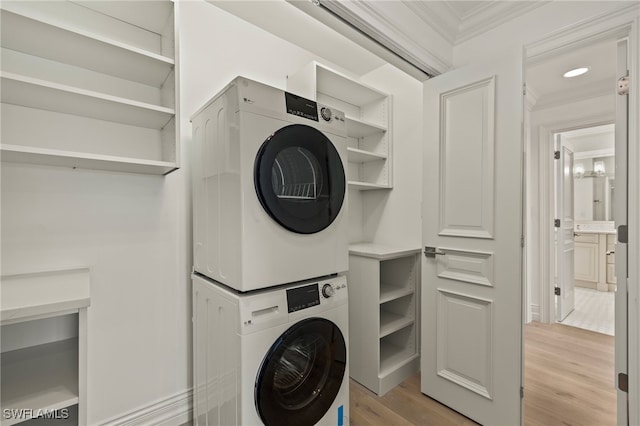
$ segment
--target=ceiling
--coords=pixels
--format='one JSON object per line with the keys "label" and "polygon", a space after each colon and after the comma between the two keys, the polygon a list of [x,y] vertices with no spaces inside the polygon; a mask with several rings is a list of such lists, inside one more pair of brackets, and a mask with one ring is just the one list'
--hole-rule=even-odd
{"label": "ceiling", "polygon": [[[615,39],[608,39],[565,50],[559,54],[526,65],[525,78],[528,90],[532,91],[536,108],[604,95],[615,91],[616,77],[616,58],[617,52]],[[564,78],[563,74],[567,71],[579,67],[589,67],[589,72],[580,76],[572,78]],[[610,108],[614,107],[613,103]]]}

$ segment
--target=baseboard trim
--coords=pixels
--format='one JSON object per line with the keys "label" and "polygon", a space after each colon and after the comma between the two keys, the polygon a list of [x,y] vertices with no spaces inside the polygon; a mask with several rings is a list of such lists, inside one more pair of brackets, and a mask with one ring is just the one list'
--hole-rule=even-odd
{"label": "baseboard trim", "polygon": [[102,426],[143,426],[147,425],[170,426],[179,426],[191,420],[193,405],[193,397],[192,390],[188,389],[175,395],[165,399],[157,401],[149,405],[122,415],[100,424]]}
{"label": "baseboard trim", "polygon": [[540,307],[541,306],[532,304],[530,305],[531,313],[531,317],[532,321],[536,321],[539,322],[540,320]]}

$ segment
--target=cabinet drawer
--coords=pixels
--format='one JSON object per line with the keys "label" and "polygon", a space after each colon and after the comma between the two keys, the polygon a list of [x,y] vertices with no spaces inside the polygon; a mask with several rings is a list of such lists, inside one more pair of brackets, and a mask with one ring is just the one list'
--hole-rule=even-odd
{"label": "cabinet drawer", "polygon": [[598,243],[598,239],[599,235],[597,234],[584,234],[576,233],[575,238],[575,242],[588,243]]}
{"label": "cabinet drawer", "polygon": [[617,282],[615,272],[615,265],[613,264],[608,264],[607,267],[607,282],[613,284],[615,284]]}

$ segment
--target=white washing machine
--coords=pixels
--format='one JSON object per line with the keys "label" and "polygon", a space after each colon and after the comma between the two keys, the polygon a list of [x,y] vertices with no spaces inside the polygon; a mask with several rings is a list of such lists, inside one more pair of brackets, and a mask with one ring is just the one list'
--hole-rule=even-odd
{"label": "white washing machine", "polygon": [[241,292],[344,272],[348,269],[348,253],[345,174],[346,156],[346,126],[343,113],[306,99],[243,77],[237,77],[192,117],[193,139],[194,270]]}
{"label": "white washing machine", "polygon": [[349,410],[348,329],[348,303],[346,279],[343,275],[308,281],[242,294],[194,273],[193,278],[194,399],[193,422],[195,426],[231,425],[252,426],[277,426],[348,425]]}

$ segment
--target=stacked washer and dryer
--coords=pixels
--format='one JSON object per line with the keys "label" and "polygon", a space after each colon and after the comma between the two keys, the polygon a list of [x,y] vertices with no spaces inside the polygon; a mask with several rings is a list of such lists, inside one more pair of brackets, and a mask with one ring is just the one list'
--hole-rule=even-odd
{"label": "stacked washer and dryer", "polygon": [[193,313],[194,425],[342,425],[348,423],[349,405],[347,281],[344,274],[348,268],[346,197],[346,125],[343,114],[315,102],[243,77],[237,77],[193,115],[193,186],[194,234]]}

